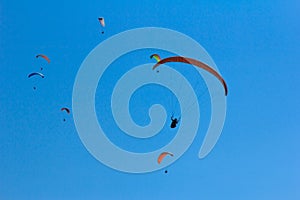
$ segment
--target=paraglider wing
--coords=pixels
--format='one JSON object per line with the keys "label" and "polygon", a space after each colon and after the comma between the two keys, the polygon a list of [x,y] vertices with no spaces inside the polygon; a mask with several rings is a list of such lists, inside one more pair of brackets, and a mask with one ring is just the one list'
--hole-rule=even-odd
{"label": "paraglider wing", "polygon": [[60,111],[66,111],[69,115],[70,113],[70,109],[69,109],[65,107],[64,107],[60,109],[62,110]]}
{"label": "paraglider wing", "polygon": [[164,152],[160,154],[157,160],[157,161],[159,165],[162,161],[167,155],[174,156],[172,153],[168,152]]}
{"label": "paraglider wing", "polygon": [[101,17],[97,19],[99,20],[99,21],[102,26],[105,27],[105,22],[103,17]]}
{"label": "paraglider wing", "polygon": [[45,55],[41,54],[37,54],[39,55],[36,55],[36,58],[42,57],[43,58],[49,63],[50,63],[50,59]]}
{"label": "paraglider wing", "polygon": [[160,56],[157,54],[153,54],[149,57],[152,59],[153,57],[158,63],[161,59]]}
{"label": "paraglider wing", "polygon": [[198,67],[203,69],[207,71],[216,77],[222,84],[224,88],[225,92],[225,96],[227,96],[228,90],[226,82],[224,80],[220,74],[212,68],[206,64],[194,59],[190,58],[183,57],[179,56],[174,56],[176,57],[169,57],[161,60],[153,66],[153,70],[159,66],[159,65],[170,62],[180,62],[190,64]]}
{"label": "paraglider wing", "polygon": [[37,75],[43,78],[44,78],[44,75],[42,73],[36,72],[32,72],[34,73],[30,73],[28,76],[28,78],[29,78],[33,76]]}

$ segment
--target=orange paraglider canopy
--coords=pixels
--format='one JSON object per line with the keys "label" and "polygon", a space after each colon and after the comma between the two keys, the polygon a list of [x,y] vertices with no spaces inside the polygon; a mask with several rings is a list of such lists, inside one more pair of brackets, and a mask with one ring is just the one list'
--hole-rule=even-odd
{"label": "orange paraglider canopy", "polygon": [[168,152],[164,152],[160,154],[157,160],[157,161],[159,165],[162,161],[167,155],[174,156],[172,153]]}
{"label": "orange paraglider canopy", "polygon": [[41,54],[37,54],[39,55],[36,55],[36,58],[42,57],[43,58],[49,63],[50,63],[50,59],[45,55]]}
{"label": "orange paraglider canopy", "polygon": [[179,56],[174,56],[176,57],[169,57],[161,60],[154,65],[152,69],[154,70],[156,68],[160,65],[165,63],[172,62],[178,62],[190,64],[198,67],[203,69],[207,71],[216,77],[222,84],[224,88],[225,92],[225,96],[227,96],[228,92],[228,90],[227,85],[225,81],[219,73],[212,68],[206,64],[194,59],[190,58],[183,57]]}

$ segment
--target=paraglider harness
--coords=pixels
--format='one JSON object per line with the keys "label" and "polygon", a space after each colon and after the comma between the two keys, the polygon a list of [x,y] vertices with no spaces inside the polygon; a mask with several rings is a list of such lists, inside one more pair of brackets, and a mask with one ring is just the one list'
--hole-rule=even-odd
{"label": "paraglider harness", "polygon": [[172,121],[170,126],[171,128],[175,128],[179,121],[180,121],[180,117],[177,119],[176,117],[175,119],[172,113],[171,119]]}

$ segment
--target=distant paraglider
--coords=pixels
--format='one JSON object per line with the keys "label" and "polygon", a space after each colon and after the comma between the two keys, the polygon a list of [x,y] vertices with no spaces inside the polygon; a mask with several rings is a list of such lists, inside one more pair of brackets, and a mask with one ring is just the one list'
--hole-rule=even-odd
{"label": "distant paraglider", "polygon": [[168,155],[173,156],[171,157],[175,156],[171,153],[169,152],[164,152],[160,154],[157,160],[158,164],[160,164],[164,158]]}
{"label": "distant paraglider", "polygon": [[[225,92],[225,96],[227,96],[228,92],[227,84],[226,83],[220,74],[212,68],[206,64],[194,59],[190,58],[183,57],[179,56],[174,56],[176,57],[170,57],[163,59],[159,61],[154,65],[152,69],[156,69],[159,65],[170,62],[178,62],[190,64],[198,67],[203,69],[207,71],[216,77],[222,84],[224,88]],[[155,55],[154,53],[153,55]]]}
{"label": "distant paraglider", "polygon": [[50,59],[45,55],[41,54],[37,54],[39,55],[36,55],[36,58],[42,57],[43,58],[49,63],[50,63]]}
{"label": "distant paraglider", "polygon": [[[105,28],[105,21],[103,17],[99,17],[98,20],[103,28],[104,26]],[[105,31],[100,32],[103,34],[104,32]]]}
{"label": "distant paraglider", "polygon": [[[32,72],[34,73],[30,73],[28,76],[28,78],[30,78],[34,76],[38,76],[42,78],[46,77],[44,75],[44,74],[37,72]],[[33,89],[36,90],[36,88],[34,85]]]}
{"label": "distant paraglider", "polygon": [[[158,63],[161,59],[159,55],[157,54],[152,54],[150,57],[150,59],[154,58]],[[158,73],[159,73],[159,70],[155,71]]]}
{"label": "distant paraglider", "polygon": [[[70,109],[65,107],[61,108],[61,111],[64,111],[68,114],[70,114]],[[64,117],[63,121],[65,122],[66,120]]]}

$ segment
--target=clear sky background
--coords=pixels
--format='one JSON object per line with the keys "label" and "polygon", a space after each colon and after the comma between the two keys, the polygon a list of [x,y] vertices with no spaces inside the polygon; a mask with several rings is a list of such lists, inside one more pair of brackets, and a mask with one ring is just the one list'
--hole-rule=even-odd
{"label": "clear sky background", "polygon": [[[255,1],[131,1],[120,1],[22,1],[0,0],[0,7],[0,199],[177,199],[235,200],[272,199],[300,199],[300,162],[299,158],[300,146],[300,108],[299,104],[300,64],[300,22],[299,18],[300,2],[296,0],[282,1],[273,0]],[[60,111],[61,107],[72,107],[72,89],[76,74],[83,60],[96,45],[113,35],[129,29],[150,26],[169,28],[184,33],[198,41],[211,55],[228,84],[229,90],[227,101],[227,117],[221,137],[212,152],[203,161],[196,157],[205,132],[200,132],[190,149],[177,161],[167,168],[167,174],[162,170],[146,174],[129,174],[112,170],[99,162],[91,156],[81,142],[75,128],[72,116]],[[40,71],[42,65],[45,79],[27,79],[29,72]],[[44,53],[50,57],[52,63],[48,64],[44,60],[34,58],[37,53]],[[107,27],[102,28],[97,19],[104,15]],[[127,67],[132,63],[126,62]],[[33,86],[38,87],[34,92]]]}

